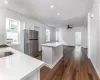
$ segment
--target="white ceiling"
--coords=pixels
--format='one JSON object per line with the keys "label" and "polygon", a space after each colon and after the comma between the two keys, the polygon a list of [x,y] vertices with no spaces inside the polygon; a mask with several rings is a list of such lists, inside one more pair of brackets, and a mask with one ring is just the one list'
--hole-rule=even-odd
{"label": "white ceiling", "polygon": [[[83,25],[84,21],[86,18],[86,16],[89,11],[90,10],[93,3],[93,0],[8,0],[8,4],[7,7],[11,9],[17,11],[15,12],[19,12],[19,13],[29,17],[37,20],[44,24],[51,26],[57,27],[64,26],[65,26],[69,24],[76,26],[80,26]],[[52,5],[55,7],[53,8],[49,7]],[[57,15],[58,11],[60,15],[59,16]]]}

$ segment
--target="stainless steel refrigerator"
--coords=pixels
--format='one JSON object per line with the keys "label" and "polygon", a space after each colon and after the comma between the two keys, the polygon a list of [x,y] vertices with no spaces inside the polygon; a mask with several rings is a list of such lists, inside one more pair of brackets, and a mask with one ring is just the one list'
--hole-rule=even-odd
{"label": "stainless steel refrigerator", "polygon": [[32,30],[24,30],[24,53],[25,53],[33,57],[39,56],[38,55],[38,31]]}

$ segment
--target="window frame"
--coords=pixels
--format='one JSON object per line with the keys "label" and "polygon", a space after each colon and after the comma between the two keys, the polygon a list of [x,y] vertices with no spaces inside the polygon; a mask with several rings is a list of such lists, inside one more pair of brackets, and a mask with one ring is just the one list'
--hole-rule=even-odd
{"label": "window frame", "polygon": [[[50,29],[46,29],[46,42],[50,42],[50,35],[51,35]],[[47,31],[49,31],[47,32]],[[48,33],[48,34],[47,33]]]}
{"label": "window frame", "polygon": [[56,41],[59,41],[59,30],[56,30]]}
{"label": "window frame", "polygon": [[[19,45],[20,43],[20,27],[21,25],[19,20],[14,19],[6,17],[6,44],[11,45]],[[7,32],[10,30],[12,30],[12,31],[9,32],[13,32],[13,31],[11,28],[11,23],[12,25],[11,21],[13,20],[18,22],[18,28],[19,26],[18,30],[16,30],[16,33],[18,33],[18,41],[16,42],[13,41],[12,43],[7,43]],[[7,18],[9,22],[7,24]],[[8,26],[8,24],[9,24],[9,25]],[[15,32],[15,31],[14,31],[14,32]]]}

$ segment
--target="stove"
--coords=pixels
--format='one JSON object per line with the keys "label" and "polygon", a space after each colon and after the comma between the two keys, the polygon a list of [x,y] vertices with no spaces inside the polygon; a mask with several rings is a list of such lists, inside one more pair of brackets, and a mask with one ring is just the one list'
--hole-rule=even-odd
{"label": "stove", "polygon": [[4,48],[9,47],[8,45],[4,44],[2,45],[0,45],[0,48]]}

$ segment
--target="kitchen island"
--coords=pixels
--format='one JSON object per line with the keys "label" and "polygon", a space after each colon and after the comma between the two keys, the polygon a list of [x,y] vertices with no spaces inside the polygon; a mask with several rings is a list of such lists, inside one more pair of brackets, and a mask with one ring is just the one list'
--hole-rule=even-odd
{"label": "kitchen island", "polygon": [[62,43],[58,42],[52,42],[54,43],[50,43],[42,44],[42,61],[44,61],[46,66],[52,69],[59,61],[63,56],[63,47]]}
{"label": "kitchen island", "polygon": [[9,47],[5,48],[0,48],[0,53],[6,52],[10,52],[9,51],[15,54],[8,56],[0,58],[0,80],[40,80],[40,69],[44,64],[44,62],[38,60],[25,54],[18,51]]}

